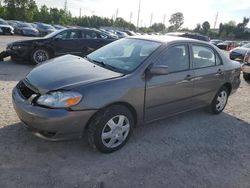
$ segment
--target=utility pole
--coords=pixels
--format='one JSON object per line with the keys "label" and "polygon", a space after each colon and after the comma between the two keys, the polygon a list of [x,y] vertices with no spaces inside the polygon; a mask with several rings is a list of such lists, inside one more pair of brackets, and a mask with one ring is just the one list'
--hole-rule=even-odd
{"label": "utility pole", "polygon": [[82,9],[80,7],[80,19],[82,16]]}
{"label": "utility pole", "polygon": [[130,12],[130,23],[132,23],[132,18],[133,14],[134,13]]}
{"label": "utility pole", "polygon": [[64,12],[67,12],[68,8],[68,2],[69,1],[65,0],[64,7]]}
{"label": "utility pole", "polygon": [[152,26],[153,17],[153,13],[151,13],[150,22],[149,28],[150,27]]}
{"label": "utility pole", "polygon": [[117,8],[115,17],[115,21],[117,19],[119,11],[119,8]]}
{"label": "utility pole", "polygon": [[139,26],[140,14],[141,4],[141,0],[139,0],[138,14],[137,21],[137,32],[139,30]]}
{"label": "utility pole", "polygon": [[216,28],[218,17],[218,11],[216,14],[214,25],[214,30]]}

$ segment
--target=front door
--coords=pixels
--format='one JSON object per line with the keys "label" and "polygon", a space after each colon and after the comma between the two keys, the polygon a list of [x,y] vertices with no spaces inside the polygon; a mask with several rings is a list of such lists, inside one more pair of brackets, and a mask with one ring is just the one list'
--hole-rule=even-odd
{"label": "front door", "polygon": [[184,44],[172,46],[162,52],[158,59],[156,63],[158,65],[167,65],[169,69],[169,75],[152,76],[148,76],[146,80],[145,109],[145,116],[144,118],[146,122],[163,118],[186,110],[192,108],[193,83],[192,79],[194,75],[193,70],[190,70],[190,63],[189,50],[188,45]]}
{"label": "front door", "polygon": [[60,33],[55,37],[52,43],[53,46],[55,50],[55,55],[57,56],[66,54],[81,55],[80,40],[80,35],[79,30],[68,30]]}

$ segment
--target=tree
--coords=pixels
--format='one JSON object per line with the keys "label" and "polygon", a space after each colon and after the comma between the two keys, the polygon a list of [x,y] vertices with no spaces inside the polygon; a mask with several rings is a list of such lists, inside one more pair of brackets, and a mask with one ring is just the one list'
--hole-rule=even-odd
{"label": "tree", "polygon": [[162,23],[154,23],[150,28],[155,32],[163,32],[166,28],[164,24]]}
{"label": "tree", "polygon": [[169,21],[171,26],[169,27],[173,29],[173,31],[178,31],[176,30],[180,29],[184,22],[184,18],[183,13],[179,12],[172,14]]}
{"label": "tree", "polygon": [[38,10],[37,6],[34,0],[4,0],[5,5],[6,17],[9,19],[16,19],[24,21],[32,21],[34,15]]}
{"label": "tree", "polygon": [[202,31],[201,24],[197,24],[195,30],[194,28],[194,32],[201,33]]}
{"label": "tree", "polygon": [[204,21],[206,22],[203,22],[202,27],[202,31],[204,34],[208,34],[210,30],[210,25],[208,21]]}

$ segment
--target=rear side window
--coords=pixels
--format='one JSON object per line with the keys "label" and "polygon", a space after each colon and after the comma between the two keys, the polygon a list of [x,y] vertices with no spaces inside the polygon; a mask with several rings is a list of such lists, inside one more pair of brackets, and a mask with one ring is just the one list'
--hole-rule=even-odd
{"label": "rear side window", "polygon": [[89,32],[87,29],[86,31],[82,31],[82,38],[87,39],[95,39],[100,38],[100,36],[97,32],[89,30]]}
{"label": "rear side window", "polygon": [[70,39],[78,39],[79,37],[79,32],[77,31],[67,31],[63,32],[57,35],[57,36],[61,36],[61,38],[65,40]]}
{"label": "rear side window", "polygon": [[216,60],[214,52],[211,48],[203,46],[195,45],[192,46],[193,64],[193,68],[201,68],[215,66],[216,64]]}
{"label": "rear side window", "polygon": [[173,46],[167,49],[162,53],[161,54],[157,62],[158,65],[164,65],[168,66],[170,72],[175,72],[187,70],[189,69],[189,54],[188,47],[185,45],[175,45],[177,46]]}

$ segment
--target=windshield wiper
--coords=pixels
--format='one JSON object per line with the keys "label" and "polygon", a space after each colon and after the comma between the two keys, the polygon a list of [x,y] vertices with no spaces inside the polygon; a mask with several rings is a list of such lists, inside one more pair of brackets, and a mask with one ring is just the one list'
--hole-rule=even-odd
{"label": "windshield wiper", "polygon": [[95,60],[90,58],[87,56],[85,56],[86,59],[91,62],[95,64],[97,64],[101,66],[110,70],[112,70],[116,72],[124,73],[124,70],[122,70],[118,68],[111,65],[107,64],[102,61]]}

